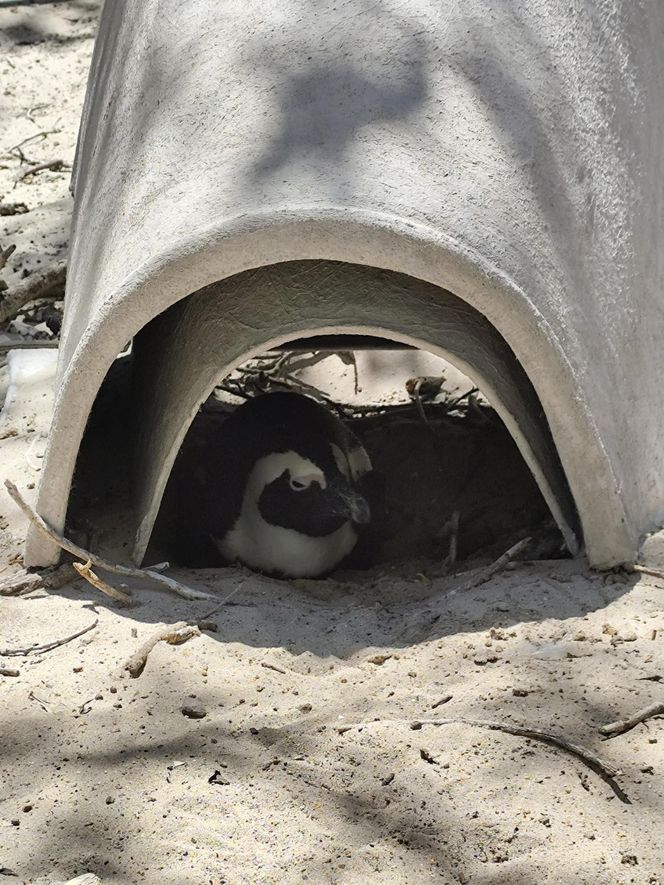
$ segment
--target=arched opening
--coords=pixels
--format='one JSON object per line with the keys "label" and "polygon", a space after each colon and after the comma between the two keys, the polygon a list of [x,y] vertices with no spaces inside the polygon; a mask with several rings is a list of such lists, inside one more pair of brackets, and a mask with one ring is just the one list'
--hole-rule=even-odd
{"label": "arched opening", "polygon": [[[394,433],[393,414],[373,402],[373,415],[350,416],[384,468],[404,461],[392,444],[398,438],[429,458],[437,504],[431,507],[419,538],[412,531],[407,542],[419,553],[442,558],[450,537],[449,524],[460,504],[466,512],[466,530],[475,522],[476,529],[458,535],[461,556],[504,542],[510,532],[491,529],[479,518],[467,519],[473,507],[488,516],[491,509],[479,492],[490,476],[499,477],[505,487],[493,504],[495,513],[527,500],[525,524],[518,526],[503,518],[501,527],[521,532],[529,526],[535,531],[546,522],[547,510],[561,534],[543,549],[551,556],[564,545],[574,553],[579,547],[575,509],[539,400],[513,352],[484,316],[446,290],[401,274],[364,266],[325,261],[296,261],[247,271],[191,294],[154,319],[135,338],[132,356],[106,380],[81,453],[70,509],[70,519],[83,525],[97,522],[88,507],[81,510],[80,480],[94,448],[95,427],[102,427],[106,456],[117,466],[104,472],[128,479],[116,497],[125,501],[124,539],[116,533],[113,544],[134,547],[135,561],[171,552],[153,532],[165,490],[180,451],[183,459],[172,475],[177,476],[191,451],[191,441],[214,423],[210,416],[211,395],[240,367],[264,352],[330,352],[371,353],[414,354],[419,350],[460,370],[486,398],[472,405],[473,416],[461,402],[450,409],[454,392],[443,385],[436,403],[409,396],[411,426]],[[482,449],[482,467],[471,482],[462,483],[466,497],[439,481],[445,473],[463,477],[474,471],[468,459],[450,457],[455,445],[469,455]],[[125,417],[113,419],[122,429],[123,444],[113,443],[103,405],[113,385],[120,389]],[[398,547],[399,521],[386,516],[393,553]],[[407,477],[403,484],[413,491],[410,502],[400,501],[407,514],[421,503]],[[485,426],[483,432],[472,426],[474,418]],[[451,458],[451,468],[445,471],[443,457]],[[463,441],[460,447],[450,441],[454,434]],[[134,502],[133,512],[125,505],[130,495]],[[108,501],[108,491],[97,496]],[[394,505],[394,481],[390,493]],[[337,336],[360,336],[342,340]]]}
{"label": "arched opening", "polygon": [[[555,558],[568,552],[565,541],[516,445],[500,418],[471,380],[443,358],[381,338],[344,335],[289,342],[238,367],[218,385],[194,418],[174,463],[145,556],[146,564],[167,560],[191,567],[217,567],[225,560],[211,539],[201,508],[221,455],[247,443],[227,429],[229,417],[255,398],[285,391],[299,393],[321,403],[343,421],[368,454],[373,469],[365,481],[371,506],[371,522],[360,530],[357,545],[338,565],[345,570],[378,567],[402,568],[425,574],[477,556],[495,558],[524,537],[533,537],[527,556]],[[232,504],[221,499],[217,506],[224,511]]]}

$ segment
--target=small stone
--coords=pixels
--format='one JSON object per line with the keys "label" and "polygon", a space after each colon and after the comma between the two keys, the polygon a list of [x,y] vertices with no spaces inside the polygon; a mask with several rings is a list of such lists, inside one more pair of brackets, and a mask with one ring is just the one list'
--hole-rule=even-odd
{"label": "small stone", "polygon": [[529,694],[528,690],[521,688],[513,688],[512,691],[512,695],[518,697],[525,697]]}
{"label": "small stone", "polygon": [[629,865],[633,866],[638,865],[638,860],[636,855],[629,853],[621,852],[621,864],[625,865]]}
{"label": "small stone", "polygon": [[199,719],[203,718],[207,715],[207,711],[204,705],[199,700],[187,700],[182,705],[181,710],[184,716],[194,719]]}
{"label": "small stone", "polygon": [[428,749],[424,748],[420,748],[420,758],[430,764],[437,764],[437,761],[434,756],[430,753]]}
{"label": "small stone", "polygon": [[12,825],[16,827],[20,826],[20,820],[18,819],[12,819],[11,822]]}
{"label": "small stone", "polygon": [[220,787],[229,787],[231,782],[224,777],[222,775],[217,767],[213,772],[208,779],[208,784],[213,784]]}
{"label": "small stone", "polygon": [[491,655],[483,656],[479,656],[474,659],[474,663],[479,666],[484,666],[489,663],[494,663],[498,661],[498,657],[493,654]]}
{"label": "small stone", "polygon": [[79,673],[83,671],[84,667],[82,666],[76,666],[78,667],[73,667],[73,672],[75,673]]}
{"label": "small stone", "polygon": [[107,796],[105,802],[107,805],[111,805],[112,804],[116,801],[114,796]]}
{"label": "small stone", "polygon": [[111,694],[116,694],[118,690],[117,687],[118,686],[111,686],[109,690]]}
{"label": "small stone", "polygon": [[298,705],[298,710],[303,713],[307,713],[311,712],[313,708],[311,704],[307,703],[306,703],[299,706]]}
{"label": "small stone", "polygon": [[31,804],[27,804],[23,806],[22,810],[24,813],[28,813],[32,811],[33,809],[33,805]]}
{"label": "small stone", "polygon": [[623,642],[632,642],[637,641],[637,634],[633,631],[629,631],[620,636]]}
{"label": "small stone", "polygon": [[384,664],[388,660],[394,656],[391,654],[377,654],[367,658],[368,662],[379,666]]}
{"label": "small stone", "polygon": [[11,677],[17,677],[20,675],[20,671],[15,668],[0,668],[0,675]]}

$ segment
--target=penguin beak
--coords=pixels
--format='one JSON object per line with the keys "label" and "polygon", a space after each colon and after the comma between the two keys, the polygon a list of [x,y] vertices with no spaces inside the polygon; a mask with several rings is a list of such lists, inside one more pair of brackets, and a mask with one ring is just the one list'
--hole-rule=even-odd
{"label": "penguin beak", "polygon": [[353,523],[360,525],[368,524],[370,520],[370,508],[368,503],[364,497],[347,483],[337,485],[336,491],[342,503],[344,510],[351,519]]}

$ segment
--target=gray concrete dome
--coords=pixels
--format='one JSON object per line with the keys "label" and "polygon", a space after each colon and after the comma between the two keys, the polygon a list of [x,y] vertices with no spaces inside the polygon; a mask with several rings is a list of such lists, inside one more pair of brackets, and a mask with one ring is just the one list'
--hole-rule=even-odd
{"label": "gray concrete dome", "polygon": [[[277,3],[152,0],[136,3],[117,0],[104,8],[90,76],[74,175],[75,206],[55,413],[39,489],[38,510],[55,527],[62,530],[80,441],[100,386],[117,353],[143,329],[143,404],[134,410],[139,431],[135,557],[141,559],[174,457],[199,404],[230,368],[268,345],[330,331],[384,335],[446,355],[483,388],[514,437],[573,550],[577,512],[590,563],[604,567],[635,559],[640,536],[664,518],[664,480],[660,450],[664,393],[659,343],[661,323],[664,94],[664,7],[634,0],[586,0],[571,6],[561,0],[379,0],[281,0]],[[42,566],[57,560],[58,548],[32,530],[25,563]]]}

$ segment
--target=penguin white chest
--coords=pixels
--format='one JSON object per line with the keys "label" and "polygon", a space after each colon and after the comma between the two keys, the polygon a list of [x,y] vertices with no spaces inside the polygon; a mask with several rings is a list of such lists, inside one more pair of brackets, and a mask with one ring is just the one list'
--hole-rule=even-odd
{"label": "penguin white chest", "polygon": [[358,537],[349,521],[331,535],[320,537],[310,537],[294,530],[268,524],[262,517],[247,514],[240,516],[235,525],[224,538],[215,543],[224,557],[231,561],[239,560],[256,569],[272,572],[277,572],[293,577],[314,577],[333,569],[354,547]]}

